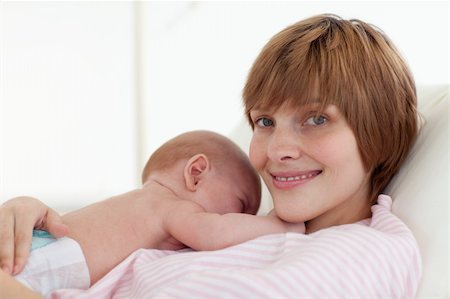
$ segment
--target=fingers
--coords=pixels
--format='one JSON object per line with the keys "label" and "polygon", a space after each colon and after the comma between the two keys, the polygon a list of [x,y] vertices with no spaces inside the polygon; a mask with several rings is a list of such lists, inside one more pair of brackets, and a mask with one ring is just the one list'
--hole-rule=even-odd
{"label": "fingers", "polygon": [[9,216],[4,209],[0,211],[0,218],[1,222],[0,229],[0,267],[5,273],[11,274],[13,270],[14,254],[14,219],[13,215],[9,214]]}
{"label": "fingers", "polygon": [[51,234],[57,238],[63,237],[67,235],[69,231],[69,230],[68,226],[63,223],[62,220],[61,216],[53,210],[49,209],[47,213],[47,214],[43,229],[47,231]]}
{"label": "fingers", "polygon": [[32,231],[39,216],[39,215],[32,216],[32,211],[26,206],[20,205],[15,211],[14,241],[14,260],[13,275],[17,274],[21,272],[28,258],[31,245],[32,237]]}
{"label": "fingers", "polygon": [[17,197],[6,202],[0,206],[0,266],[7,274],[17,274],[21,272],[28,258],[31,245],[33,227],[46,230],[57,237],[67,235],[69,229],[63,224],[60,216],[37,199],[30,197]]}
{"label": "fingers", "polygon": [[[13,273],[14,275],[20,273],[23,269],[28,259],[32,240],[32,232],[33,228],[44,230],[58,238],[67,235],[68,231],[68,227],[62,223],[62,220],[59,214],[44,205],[40,208],[44,211],[46,210],[45,216],[35,218],[30,215],[33,213],[22,211],[26,214],[21,214],[17,213],[15,221],[14,260]],[[41,213],[37,213],[38,217]]]}
{"label": "fingers", "polygon": [[23,270],[25,264],[28,258],[30,250],[32,237],[32,230],[20,230],[20,226],[17,225],[15,230],[14,251],[14,262],[12,274],[15,275],[19,273]]}
{"label": "fingers", "polygon": [[7,220],[5,224],[3,218],[0,227],[5,226],[4,231],[4,238],[0,237],[0,241],[3,246],[0,246],[0,254],[4,255],[3,263],[7,265],[8,271],[4,271],[10,274],[18,274],[22,269],[28,257],[31,243],[32,234],[32,230],[36,222],[41,216],[41,215],[35,207],[34,199],[15,198],[17,200],[11,200],[4,205],[0,211],[3,211],[4,216]]}

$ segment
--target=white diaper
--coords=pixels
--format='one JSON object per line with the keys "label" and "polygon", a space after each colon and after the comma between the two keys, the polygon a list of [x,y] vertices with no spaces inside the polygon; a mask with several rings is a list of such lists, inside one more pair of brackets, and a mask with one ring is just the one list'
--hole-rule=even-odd
{"label": "white diaper", "polygon": [[[15,276],[16,279],[35,291],[45,296],[53,290],[66,288],[87,289],[90,285],[90,278],[88,268],[80,246],[75,240],[65,237],[66,238],[55,239],[39,244],[38,248],[32,250],[24,270],[19,274]],[[35,244],[35,239],[32,243]]]}

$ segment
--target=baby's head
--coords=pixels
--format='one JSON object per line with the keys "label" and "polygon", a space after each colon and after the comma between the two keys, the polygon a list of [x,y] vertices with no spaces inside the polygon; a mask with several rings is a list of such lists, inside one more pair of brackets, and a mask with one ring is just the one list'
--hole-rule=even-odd
{"label": "baby's head", "polygon": [[165,143],[154,152],[149,159],[142,173],[142,182],[145,183],[152,174],[173,170],[176,165],[181,165],[182,171],[177,172],[178,177],[182,180],[193,200],[203,206],[207,211],[222,214],[232,212],[242,212],[252,214],[256,213],[260,204],[261,188],[259,176],[251,165],[247,155],[234,143],[229,139],[219,134],[208,131],[191,131],[177,136]]}
{"label": "baby's head", "polygon": [[414,81],[407,65],[392,43],[380,29],[359,20],[345,20],[333,15],[319,15],[299,22],[286,28],[272,38],[264,48],[256,60],[251,70],[243,93],[245,108],[251,124],[250,113],[251,109],[262,109],[275,111],[284,104],[294,109],[307,104],[319,104],[317,115],[321,114],[328,105],[335,105],[345,118],[354,133],[365,169],[370,174],[369,199],[373,202],[399,168],[417,136],[418,124],[416,108],[416,93]]}

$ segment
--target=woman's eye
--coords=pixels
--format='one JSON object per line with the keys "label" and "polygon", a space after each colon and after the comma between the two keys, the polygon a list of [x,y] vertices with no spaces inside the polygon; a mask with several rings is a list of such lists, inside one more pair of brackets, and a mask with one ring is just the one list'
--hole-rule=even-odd
{"label": "woman's eye", "polygon": [[261,127],[266,127],[273,126],[273,121],[270,119],[266,118],[262,117],[264,118],[259,118],[256,122],[257,125]]}
{"label": "woman's eye", "polygon": [[325,116],[321,115],[319,116],[312,116],[308,118],[305,122],[306,125],[317,126],[319,126],[325,124],[328,120]]}

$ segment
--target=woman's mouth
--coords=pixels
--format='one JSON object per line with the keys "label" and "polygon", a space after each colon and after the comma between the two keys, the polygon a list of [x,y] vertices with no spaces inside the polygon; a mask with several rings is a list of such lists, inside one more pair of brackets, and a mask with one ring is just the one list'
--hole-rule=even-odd
{"label": "woman's mouth", "polygon": [[293,188],[306,183],[310,181],[322,173],[322,170],[315,170],[311,171],[293,173],[292,172],[286,173],[271,173],[273,185],[279,189],[288,189]]}

